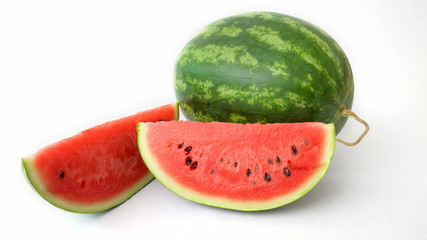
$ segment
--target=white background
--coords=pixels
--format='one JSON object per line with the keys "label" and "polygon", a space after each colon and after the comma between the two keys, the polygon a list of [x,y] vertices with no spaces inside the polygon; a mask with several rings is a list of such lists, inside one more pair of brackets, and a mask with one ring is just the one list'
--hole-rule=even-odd
{"label": "white background", "polygon": [[[5,239],[219,239],[346,239],[427,239],[427,129],[426,125],[427,115],[427,1],[370,1],[366,0],[342,1],[321,0],[281,1],[260,0],[224,1],[94,1],[90,0],[60,1],[16,1],[0,2],[0,181],[1,187],[0,238]],[[26,156],[47,145],[97,124],[175,101],[173,86],[173,71],[175,60],[186,43],[207,24],[224,17],[250,11],[272,11],[292,15],[312,22],[330,34],[346,52],[352,66],[355,79],[355,97],[353,110],[370,124],[372,130],[358,146],[348,147],[338,143],[330,168],[320,183],[300,200],[275,210],[260,212],[240,212],[210,207],[191,202],[172,193],[155,180],[122,205],[109,211],[96,214],[77,214],[64,211],[47,203],[28,185],[21,171],[21,157]],[[353,141],[363,130],[363,126],[350,119],[339,137]]]}

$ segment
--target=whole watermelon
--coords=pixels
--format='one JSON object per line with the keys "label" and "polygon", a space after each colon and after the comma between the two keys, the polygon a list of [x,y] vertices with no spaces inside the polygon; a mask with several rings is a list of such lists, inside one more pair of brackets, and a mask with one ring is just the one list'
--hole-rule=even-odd
{"label": "whole watermelon", "polygon": [[334,39],[319,28],[310,23],[297,18],[277,13],[261,12],[252,12],[222,19],[207,26],[185,46],[175,65],[174,84],[175,92],[186,119],[202,121],[239,122],[245,123],[302,122],[315,122],[334,123],[338,134],[347,118],[340,115],[340,110],[351,108],[353,99],[354,87],[352,71],[346,55]]}

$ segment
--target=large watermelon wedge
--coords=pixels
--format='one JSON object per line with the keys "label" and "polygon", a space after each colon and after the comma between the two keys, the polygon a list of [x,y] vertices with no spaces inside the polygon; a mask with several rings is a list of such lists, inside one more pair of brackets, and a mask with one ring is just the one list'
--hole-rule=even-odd
{"label": "large watermelon wedge", "polygon": [[76,135],[47,146],[30,156],[22,159],[22,166],[25,174],[30,183],[41,196],[57,207],[74,212],[97,212],[111,208],[125,201],[153,179],[152,175],[142,161],[138,148],[136,126],[138,122],[153,122],[161,120],[166,121],[178,119],[178,104],[174,103],[149,110],[99,125],[81,132]]}
{"label": "large watermelon wedge", "polygon": [[156,178],[170,190],[187,199],[207,205],[238,210],[251,211],[270,209],[284,205],[298,199],[314,187],[324,175],[330,163],[333,154],[335,143],[335,130],[333,124],[313,123],[240,124],[236,123],[223,123],[217,122],[205,123],[190,121],[173,121],[157,123],[138,123],[138,142],[140,151],[147,166]]}

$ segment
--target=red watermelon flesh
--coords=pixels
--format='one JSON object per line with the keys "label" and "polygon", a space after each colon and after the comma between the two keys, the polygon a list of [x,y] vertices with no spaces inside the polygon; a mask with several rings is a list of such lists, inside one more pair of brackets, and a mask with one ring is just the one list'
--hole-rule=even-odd
{"label": "red watermelon flesh", "polygon": [[144,123],[138,124],[138,140],[141,153],[146,164],[155,177],[169,189],[185,198],[197,202],[218,207],[249,211],[269,209],[284,205],[299,198],[315,186],[324,175],[330,163],[333,154],[335,143],[335,130],[333,124],[313,123],[242,124],[234,123],[205,123],[189,121],[172,121],[157,123]]}
{"label": "red watermelon flesh", "polygon": [[138,150],[136,126],[138,122],[145,122],[168,121],[178,119],[177,102],[149,110],[99,125],[81,132],[76,135],[47,146],[29,157],[22,159],[23,170],[28,180],[41,196],[54,205],[69,211],[78,212],[96,212],[108,209],[122,203],[151,181],[153,177],[143,162]]}

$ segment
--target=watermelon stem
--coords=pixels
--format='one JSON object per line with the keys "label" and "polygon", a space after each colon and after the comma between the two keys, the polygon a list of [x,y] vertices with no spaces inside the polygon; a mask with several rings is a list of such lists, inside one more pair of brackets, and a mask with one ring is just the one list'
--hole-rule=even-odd
{"label": "watermelon stem", "polygon": [[341,139],[337,138],[336,141],[340,142],[348,146],[354,146],[358,144],[368,132],[369,131],[369,127],[368,123],[364,120],[358,117],[354,112],[349,109],[342,108],[340,112],[341,116],[347,117],[351,117],[353,118],[364,125],[365,126],[365,130],[359,137],[355,142],[350,143]]}

